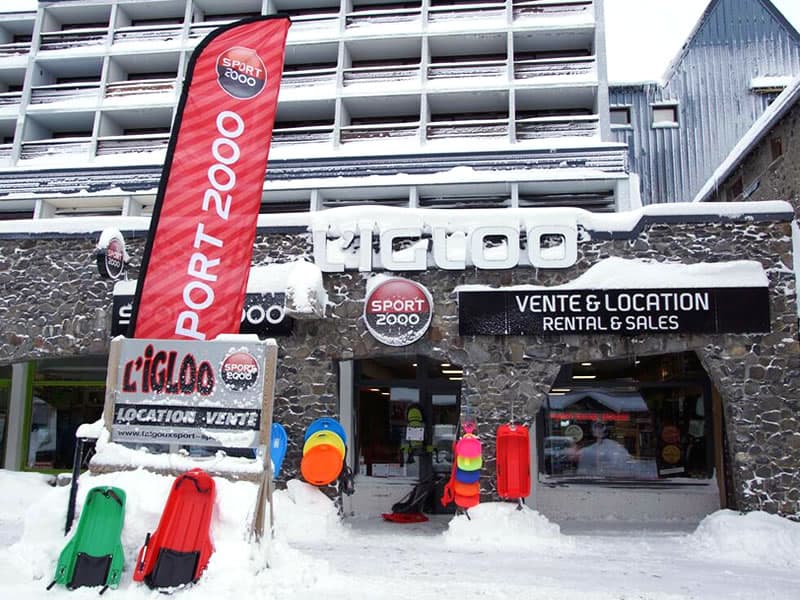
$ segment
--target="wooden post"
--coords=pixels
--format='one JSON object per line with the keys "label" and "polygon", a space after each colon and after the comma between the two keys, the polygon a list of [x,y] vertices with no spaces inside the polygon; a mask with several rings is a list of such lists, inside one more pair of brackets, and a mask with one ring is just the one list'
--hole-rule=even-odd
{"label": "wooden post", "polygon": [[265,533],[265,503],[269,503],[269,532],[272,536],[273,523],[272,491],[271,438],[271,431],[273,416],[274,395],[277,359],[277,345],[274,339],[269,339],[265,349],[265,358],[263,366],[264,381],[260,431],[259,436],[259,447],[262,454],[263,468],[257,496],[252,529],[252,533],[256,541],[260,541]]}

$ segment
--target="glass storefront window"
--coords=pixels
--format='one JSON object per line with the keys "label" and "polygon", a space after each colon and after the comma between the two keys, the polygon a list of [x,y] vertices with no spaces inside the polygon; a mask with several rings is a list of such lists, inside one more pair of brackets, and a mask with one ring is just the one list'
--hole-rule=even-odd
{"label": "glass storefront window", "polygon": [[693,353],[648,358],[567,365],[562,368],[540,414],[540,472],[547,478],[587,480],[657,480],[677,477],[709,480],[713,475],[713,447],[709,385],[701,366]]}
{"label": "glass storefront window", "polygon": [[107,358],[103,356],[45,360],[36,363],[33,378],[29,420],[27,454],[25,462],[27,469],[68,469],[72,467],[76,441],[75,432],[80,425],[97,421],[102,416],[105,394],[105,375]]}

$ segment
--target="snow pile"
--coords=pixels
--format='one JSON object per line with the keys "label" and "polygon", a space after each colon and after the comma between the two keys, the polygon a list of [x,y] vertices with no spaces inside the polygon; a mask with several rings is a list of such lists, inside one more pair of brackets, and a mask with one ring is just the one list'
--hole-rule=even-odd
{"label": "snow pile", "polygon": [[[47,593],[44,588],[52,580],[59,553],[75,531],[87,492],[95,486],[114,486],[123,489],[127,496],[122,542],[125,558],[125,568],[119,590],[112,592],[116,598],[152,598],[153,591],[131,580],[133,564],[147,533],[153,531],[157,526],[174,478],[139,470],[96,475],[86,474],[80,477],[75,520],[69,536],[63,534],[70,487],[52,487],[46,484],[48,477],[39,474],[17,473],[0,470],[0,488],[14,491],[2,502],[0,535],[8,538],[4,548],[0,549],[0,578],[3,597],[38,598],[72,594],[59,586]],[[252,541],[250,533],[258,487],[253,483],[215,478],[217,495],[211,529],[215,551],[203,576],[195,586],[200,597],[231,598],[235,596],[259,594],[265,589],[278,587],[290,589],[318,581],[327,571],[326,565],[289,547],[288,542],[329,536],[340,540],[346,535],[332,501],[318,489],[299,481],[290,481],[288,490],[275,491],[273,498],[275,509],[275,538],[259,545]],[[14,520],[22,518],[24,523],[21,531],[8,528],[5,519]],[[96,591],[86,590],[84,597],[94,597]]]}
{"label": "snow pile", "polygon": [[50,482],[54,479],[50,476],[36,473],[2,472],[2,478],[0,478],[0,487],[7,492],[13,489],[13,501],[4,503],[0,512],[0,547],[5,547],[11,542],[12,538],[22,534],[22,521],[27,510],[39,496],[51,489]]}
{"label": "snow pile", "polygon": [[729,510],[720,510],[705,518],[690,537],[690,545],[699,556],[711,556],[736,562],[757,563],[767,566],[800,568],[800,523],[793,522],[779,516],[761,512],[754,512],[743,514]]}
{"label": "snow pile", "polygon": [[275,535],[278,540],[290,542],[315,542],[326,539],[340,539],[349,535],[339,517],[333,502],[316,487],[296,479],[287,481],[287,489],[278,491],[273,494],[273,500],[275,515]]}
{"label": "snow pile", "polygon": [[477,550],[487,551],[516,549],[523,550],[572,550],[575,546],[574,539],[561,535],[559,525],[552,523],[538,512],[525,507],[518,511],[517,504],[501,502],[488,502],[469,509],[469,518],[465,515],[456,516],[450,521],[448,529],[443,535],[447,545],[462,548],[473,547]]}

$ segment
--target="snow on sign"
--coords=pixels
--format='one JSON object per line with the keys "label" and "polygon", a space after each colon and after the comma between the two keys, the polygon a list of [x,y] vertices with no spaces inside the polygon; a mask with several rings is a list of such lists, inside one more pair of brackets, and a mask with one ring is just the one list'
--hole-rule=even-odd
{"label": "snow on sign", "polygon": [[119,353],[111,414],[112,440],[118,442],[180,444],[201,446],[251,448],[258,446],[265,400],[264,390],[272,390],[277,346],[270,342],[218,341],[199,343],[189,341],[145,339],[121,339]]}
{"label": "snow on sign", "polygon": [[433,309],[433,302],[429,291],[422,285],[410,280],[393,277],[381,280],[368,289],[364,307],[364,317],[367,328],[376,339],[384,344],[397,347],[408,345],[420,339],[426,332],[431,322]]}

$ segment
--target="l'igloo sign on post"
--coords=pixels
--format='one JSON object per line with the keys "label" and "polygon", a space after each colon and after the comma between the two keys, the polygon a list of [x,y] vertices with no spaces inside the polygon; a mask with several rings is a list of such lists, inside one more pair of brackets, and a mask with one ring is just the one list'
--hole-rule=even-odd
{"label": "l'igloo sign on post", "polygon": [[123,443],[142,443],[175,444],[214,447],[254,448],[263,443],[263,424],[271,422],[277,346],[273,340],[253,341],[247,337],[230,336],[224,340],[217,340],[200,344],[192,341],[174,340],[117,338],[112,343],[112,355],[117,354],[116,365],[109,364],[109,371],[114,370],[113,401],[107,408],[106,422],[110,424],[112,441]]}

